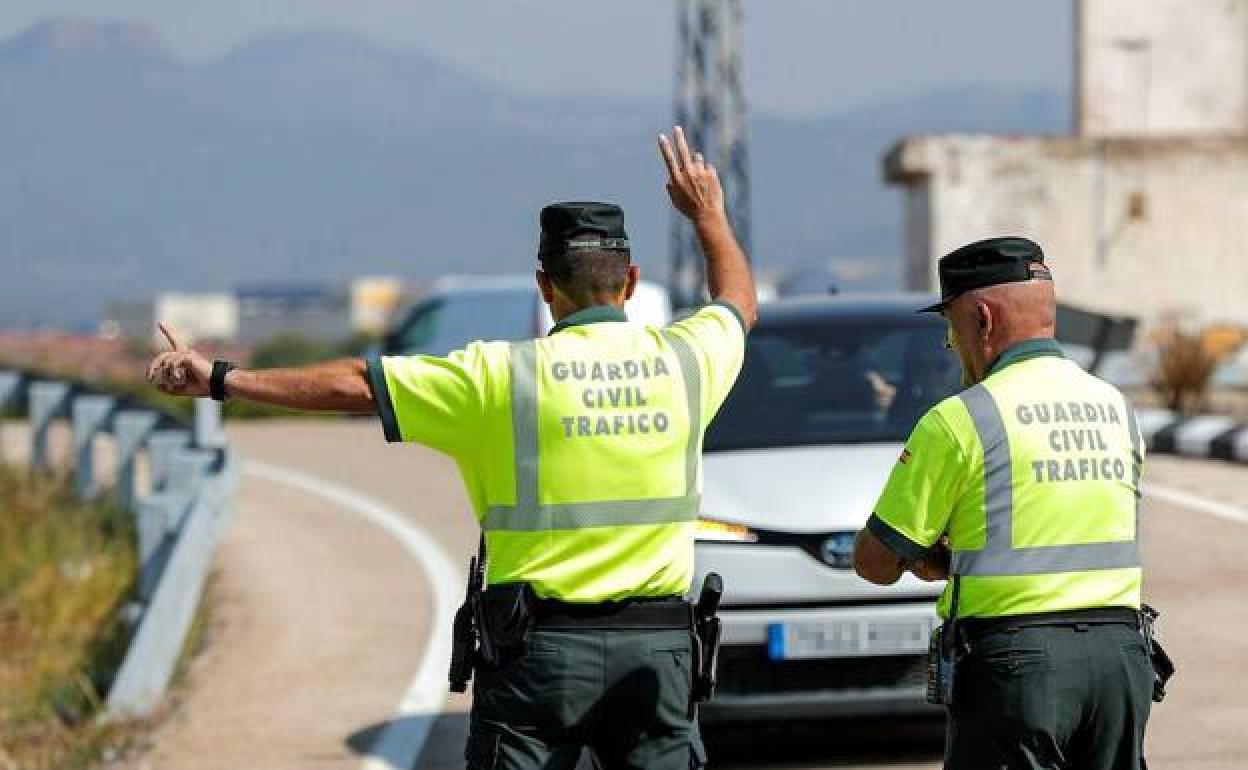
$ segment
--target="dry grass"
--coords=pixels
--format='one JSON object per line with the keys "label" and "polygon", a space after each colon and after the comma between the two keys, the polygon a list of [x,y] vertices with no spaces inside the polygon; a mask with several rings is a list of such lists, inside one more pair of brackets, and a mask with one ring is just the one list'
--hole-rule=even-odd
{"label": "dry grass", "polygon": [[0,770],[85,767],[128,735],[130,727],[99,725],[100,700],[124,652],[125,630],[118,617],[136,576],[130,516],[106,504],[84,505],[74,502],[64,482],[30,478],[26,471],[0,467],[0,626]]}
{"label": "dry grass", "polygon": [[1200,411],[1208,406],[1210,383],[1216,367],[1246,341],[1248,335],[1243,328],[1223,325],[1211,326],[1200,330],[1190,331],[1173,322],[1159,328],[1151,335],[1158,352],[1157,367],[1151,378],[1152,386],[1163,406],[1178,412],[1190,414]]}

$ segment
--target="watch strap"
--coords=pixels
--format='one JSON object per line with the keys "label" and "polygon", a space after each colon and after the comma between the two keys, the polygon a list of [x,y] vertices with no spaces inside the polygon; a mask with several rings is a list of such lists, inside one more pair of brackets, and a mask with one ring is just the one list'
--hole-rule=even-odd
{"label": "watch strap", "polygon": [[209,392],[212,399],[218,401],[225,401],[228,397],[225,385],[225,378],[229,371],[237,368],[237,365],[228,361],[216,360],[213,364],[209,382]]}

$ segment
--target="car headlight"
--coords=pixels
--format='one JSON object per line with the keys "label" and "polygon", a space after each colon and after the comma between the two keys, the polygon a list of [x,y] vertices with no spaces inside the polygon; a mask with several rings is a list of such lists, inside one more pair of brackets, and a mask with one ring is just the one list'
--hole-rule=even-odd
{"label": "car headlight", "polygon": [[699,517],[695,531],[695,538],[700,541],[753,543],[758,541],[758,536],[746,526],[738,523],[723,521],[705,517]]}

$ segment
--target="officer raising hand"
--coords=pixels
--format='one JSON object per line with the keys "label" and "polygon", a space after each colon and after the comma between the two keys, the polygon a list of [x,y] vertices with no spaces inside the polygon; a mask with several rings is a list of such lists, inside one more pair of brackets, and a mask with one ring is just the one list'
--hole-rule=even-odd
{"label": "officer raising hand", "polygon": [[[671,201],[691,222],[704,252],[712,304],[661,330],[627,322],[623,308],[639,279],[620,207],[602,202],[557,202],[541,210],[536,282],[557,323],[547,338],[517,342],[477,341],[445,357],[407,356],[339,360],[315,366],[257,371],[210,362],[178,345],[153,360],[148,377],[167,393],[242,398],[296,408],[379,413],[386,440],[422,443],[456,459],[482,531],[485,591],[474,597],[455,625],[474,628],[478,644],[457,660],[476,668],[467,761],[469,769],[573,768],[584,746],[608,769],[683,770],[704,764],[691,679],[702,656],[690,623],[695,613],[684,598],[692,586],[694,533],[700,504],[702,435],[736,381],[757,309],[752,274],[725,215],[722,191],[715,168],[690,149],[679,126],[671,139],[658,139]],[[464,679],[458,666],[452,684]]]}

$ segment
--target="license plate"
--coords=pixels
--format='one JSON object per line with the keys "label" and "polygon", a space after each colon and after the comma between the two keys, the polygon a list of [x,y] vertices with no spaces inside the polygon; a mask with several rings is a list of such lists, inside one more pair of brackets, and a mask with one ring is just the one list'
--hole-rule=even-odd
{"label": "license plate", "polygon": [[897,618],[852,619],[828,621],[802,621],[787,623],[768,624],[768,655],[773,660],[812,658],[926,654],[934,621],[930,617],[911,617]]}

